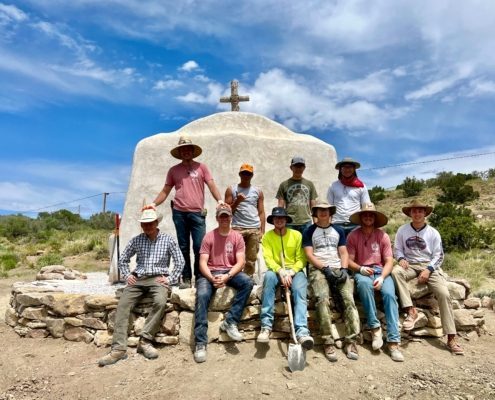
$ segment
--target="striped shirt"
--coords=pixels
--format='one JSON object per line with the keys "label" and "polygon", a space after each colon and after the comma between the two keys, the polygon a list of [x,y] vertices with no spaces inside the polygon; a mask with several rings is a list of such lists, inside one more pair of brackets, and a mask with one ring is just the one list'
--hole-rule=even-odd
{"label": "striped shirt", "polygon": [[[154,241],[151,240],[143,233],[131,239],[122,253],[119,262],[119,268],[123,277],[126,279],[130,275],[129,264],[131,257],[136,256],[136,261],[137,265],[134,272],[138,277],[145,276],[155,276],[164,275],[169,277],[169,283],[173,285],[178,282],[185,264],[184,259],[177,242],[172,236],[160,232]],[[171,273],[169,273],[170,258],[174,259],[173,260],[174,267]]]}

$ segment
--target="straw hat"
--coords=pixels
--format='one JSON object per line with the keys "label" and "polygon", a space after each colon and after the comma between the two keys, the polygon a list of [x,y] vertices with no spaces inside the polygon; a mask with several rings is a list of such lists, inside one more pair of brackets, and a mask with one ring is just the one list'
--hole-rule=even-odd
{"label": "straw hat", "polygon": [[413,199],[409,205],[410,206],[403,207],[402,210],[404,214],[410,217],[411,209],[414,208],[421,208],[425,209],[425,216],[428,216],[433,211],[433,207],[430,206],[422,203],[422,202],[416,199]]}
{"label": "straw hat", "polygon": [[361,214],[367,212],[375,214],[375,221],[374,225],[376,228],[380,228],[388,223],[388,218],[382,213],[377,211],[373,203],[369,203],[363,205],[360,211],[356,212],[350,216],[350,222],[354,224],[361,225]]}
{"label": "straw hat", "polygon": [[317,209],[329,209],[330,211],[330,215],[334,215],[336,211],[336,206],[335,206],[323,201],[320,201],[322,202],[318,202],[313,208],[312,206],[312,216],[315,217],[316,217],[316,213]]}
{"label": "straw hat", "polygon": [[341,170],[340,169],[343,164],[350,164],[354,165],[355,169],[359,169],[361,166],[359,162],[349,157],[345,157],[335,165],[335,169],[337,170]]}
{"label": "straw hat", "polygon": [[141,216],[138,220],[138,222],[143,223],[147,223],[152,222],[158,220],[159,223],[162,219],[162,215],[156,212],[156,210],[152,209],[145,209],[144,211],[143,209]]}
{"label": "straw hat", "polygon": [[202,151],[201,147],[193,143],[191,139],[183,136],[179,138],[179,140],[178,145],[170,151],[171,154],[174,158],[181,159],[180,152],[180,148],[183,147],[188,146],[192,146],[193,148],[193,158],[195,158],[199,156],[202,152]]}

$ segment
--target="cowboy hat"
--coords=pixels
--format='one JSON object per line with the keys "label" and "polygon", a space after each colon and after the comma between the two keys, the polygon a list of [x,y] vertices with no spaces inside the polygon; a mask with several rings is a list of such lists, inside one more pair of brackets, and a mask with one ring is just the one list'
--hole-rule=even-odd
{"label": "cowboy hat", "polygon": [[355,169],[359,169],[361,167],[360,163],[353,159],[349,157],[345,157],[335,165],[335,169],[338,170],[340,169],[343,164],[350,164],[354,165]]}
{"label": "cowboy hat", "polygon": [[180,152],[180,148],[183,147],[188,146],[192,146],[193,148],[193,158],[195,158],[199,156],[202,152],[202,151],[201,147],[195,144],[193,144],[191,139],[187,137],[183,136],[182,135],[179,139],[178,145],[170,151],[171,154],[174,158],[181,159]]}
{"label": "cowboy hat", "polygon": [[410,217],[411,209],[414,208],[421,208],[425,209],[425,216],[428,216],[433,211],[433,207],[427,205],[416,199],[413,199],[409,205],[410,206],[403,207],[402,210],[404,214]]}
{"label": "cowboy hat", "polygon": [[138,220],[138,222],[143,223],[147,223],[152,222],[158,220],[159,223],[162,219],[162,215],[156,212],[156,210],[149,208],[151,209],[146,209],[142,211],[141,217]]}
{"label": "cowboy hat", "polygon": [[292,218],[288,215],[286,210],[282,207],[273,207],[271,215],[267,216],[267,221],[268,223],[273,225],[273,218],[276,217],[285,217],[287,221],[287,223],[291,223],[292,222]]}
{"label": "cowboy hat", "polygon": [[382,213],[377,211],[373,203],[369,203],[363,205],[360,211],[356,212],[350,216],[350,222],[357,225],[361,225],[361,214],[367,212],[375,214],[375,222],[374,224],[375,228],[380,228],[388,223],[388,218]]}
{"label": "cowboy hat", "polygon": [[316,217],[316,213],[317,209],[329,209],[330,213],[330,215],[334,215],[336,211],[336,206],[328,204],[327,202],[322,201],[318,203],[313,207],[312,208],[312,216],[315,217]]}

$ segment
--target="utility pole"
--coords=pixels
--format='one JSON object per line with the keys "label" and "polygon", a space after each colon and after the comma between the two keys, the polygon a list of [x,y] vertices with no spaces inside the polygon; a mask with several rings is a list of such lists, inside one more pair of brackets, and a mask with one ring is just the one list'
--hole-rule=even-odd
{"label": "utility pole", "polygon": [[107,192],[103,193],[103,208],[102,212],[105,213],[106,211],[106,201],[107,197],[109,194],[110,193]]}

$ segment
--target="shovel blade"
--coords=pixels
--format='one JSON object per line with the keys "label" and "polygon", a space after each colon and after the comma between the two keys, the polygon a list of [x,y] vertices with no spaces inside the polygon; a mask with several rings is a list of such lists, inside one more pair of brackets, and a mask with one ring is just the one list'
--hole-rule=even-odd
{"label": "shovel blade", "polygon": [[304,369],[306,361],[305,353],[302,348],[301,344],[296,344],[290,343],[288,350],[288,360],[289,368],[292,372],[295,371],[301,371]]}

